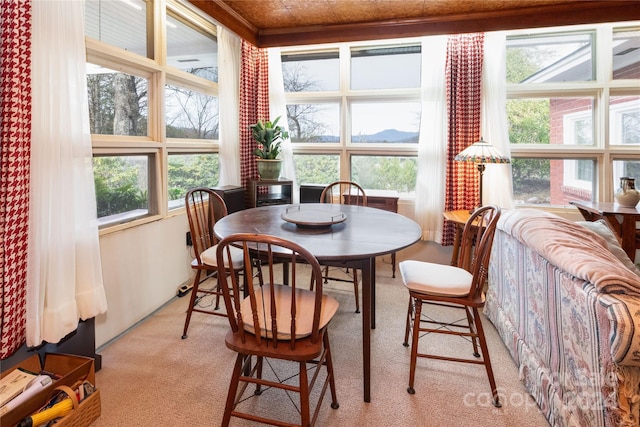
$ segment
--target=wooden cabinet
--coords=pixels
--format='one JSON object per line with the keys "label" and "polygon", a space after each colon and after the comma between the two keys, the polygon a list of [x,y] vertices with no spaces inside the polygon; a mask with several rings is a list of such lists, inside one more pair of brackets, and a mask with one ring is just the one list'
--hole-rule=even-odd
{"label": "wooden cabinet", "polygon": [[326,187],[325,185],[317,184],[301,184],[300,186],[299,195],[300,203],[320,203],[320,198],[322,193]]}
{"label": "wooden cabinet", "polygon": [[392,190],[365,190],[367,198],[367,206],[377,208],[396,213],[398,212],[398,202],[399,196],[397,192]]}
{"label": "wooden cabinet", "polygon": [[230,186],[223,186],[212,188],[224,201],[227,208],[227,212],[230,214],[246,208],[246,192],[244,187]]}
{"label": "wooden cabinet", "polygon": [[292,193],[293,181],[283,178],[276,180],[250,180],[248,186],[248,207],[256,207],[283,204],[292,204]]}

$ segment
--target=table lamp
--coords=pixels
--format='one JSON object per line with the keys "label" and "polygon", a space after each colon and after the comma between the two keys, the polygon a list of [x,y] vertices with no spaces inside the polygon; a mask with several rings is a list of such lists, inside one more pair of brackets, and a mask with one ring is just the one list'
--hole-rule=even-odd
{"label": "table lamp", "polygon": [[464,162],[472,162],[478,164],[479,178],[479,196],[480,200],[479,207],[482,207],[483,183],[483,174],[485,170],[485,164],[490,163],[510,163],[510,159],[502,154],[489,143],[485,141],[481,137],[480,141],[474,143],[456,155],[454,160]]}

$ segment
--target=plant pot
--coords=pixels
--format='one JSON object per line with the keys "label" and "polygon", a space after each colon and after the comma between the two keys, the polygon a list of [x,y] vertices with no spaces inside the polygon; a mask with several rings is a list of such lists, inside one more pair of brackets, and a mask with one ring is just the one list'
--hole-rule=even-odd
{"label": "plant pot", "polygon": [[256,159],[257,163],[258,173],[261,179],[266,180],[276,180],[279,178],[282,164],[282,160],[280,159],[271,160],[263,159]]}

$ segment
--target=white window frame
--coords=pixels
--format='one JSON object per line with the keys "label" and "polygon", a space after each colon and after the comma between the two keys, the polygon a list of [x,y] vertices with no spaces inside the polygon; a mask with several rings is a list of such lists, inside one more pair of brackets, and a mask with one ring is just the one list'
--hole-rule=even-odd
{"label": "white window frame", "polygon": [[166,83],[192,89],[218,98],[218,84],[170,66],[166,64],[166,50],[162,43],[166,38],[166,8],[204,31],[215,35],[217,31],[216,25],[208,18],[201,17],[190,7],[175,0],[157,0],[148,3],[154,10],[146,15],[154,18],[153,33],[155,37],[153,43],[155,60],[150,59],[87,37],[85,38],[87,57],[87,62],[136,75],[148,78],[148,127],[147,136],[92,135],[93,154],[120,155],[130,155],[145,154],[151,156],[149,183],[149,214],[123,223],[109,223],[100,229],[100,235],[107,234],[156,221],[163,218],[184,213],[183,209],[169,209],[167,163],[169,153],[182,154],[186,152],[201,153],[219,153],[219,140],[166,139],[164,105]]}
{"label": "white window frame", "polygon": [[[547,97],[586,96],[594,97],[593,129],[594,141],[593,146],[549,145],[541,145],[537,146],[517,144],[510,144],[512,159],[536,157],[552,159],[565,159],[588,158],[595,159],[596,183],[592,184],[594,193],[593,199],[597,201],[613,201],[613,195],[618,184],[613,182],[613,158],[640,159],[640,150],[638,146],[611,145],[609,137],[609,96],[624,96],[630,93],[636,95],[640,86],[640,79],[612,80],[612,39],[614,30],[640,30],[640,21],[629,21],[631,22],[581,25],[566,27],[521,30],[506,32],[507,36],[537,35],[581,31],[595,31],[595,55],[596,77],[593,81],[582,82],[520,84],[507,84],[507,98]],[[550,210],[576,211],[572,206],[544,206]]]}
{"label": "white window frame", "polygon": [[[294,157],[297,154],[331,154],[340,156],[340,180],[351,180],[351,173],[350,168],[352,155],[370,155],[390,157],[398,156],[407,157],[418,157],[418,143],[352,143],[351,138],[351,104],[359,102],[421,102],[421,88],[350,90],[350,55],[351,49],[382,47],[392,47],[402,45],[414,45],[422,43],[419,38],[407,38],[405,39],[381,40],[368,42],[346,43],[337,43],[309,46],[295,46],[287,48],[281,48],[281,54],[292,55],[298,53],[302,54],[317,51],[339,51],[339,64],[340,86],[338,91],[285,92],[285,103],[290,104],[310,104],[332,102],[338,102],[340,107],[340,141],[336,143],[303,143],[297,142],[292,144]],[[401,199],[414,199],[416,195],[403,193]]]}

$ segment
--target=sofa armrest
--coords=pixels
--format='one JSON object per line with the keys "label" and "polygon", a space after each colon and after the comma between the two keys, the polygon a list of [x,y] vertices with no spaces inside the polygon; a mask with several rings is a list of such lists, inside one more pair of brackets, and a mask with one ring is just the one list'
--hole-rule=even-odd
{"label": "sofa armrest", "polygon": [[[640,366],[640,298],[628,295],[600,294],[599,299],[602,306],[606,309],[607,320],[609,323],[610,329],[608,346],[610,350],[612,359],[616,364],[623,366]],[[606,319],[600,319],[601,322]]]}

